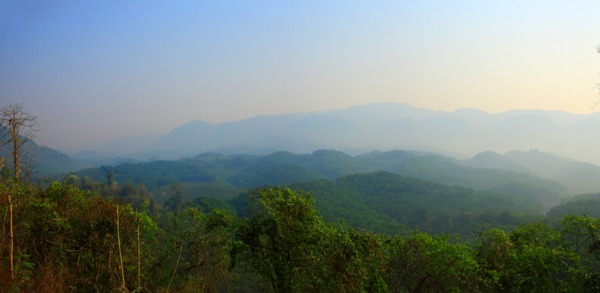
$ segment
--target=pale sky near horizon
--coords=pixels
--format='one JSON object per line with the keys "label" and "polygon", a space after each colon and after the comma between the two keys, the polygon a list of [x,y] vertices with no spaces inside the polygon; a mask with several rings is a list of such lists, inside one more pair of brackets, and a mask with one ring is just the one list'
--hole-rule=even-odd
{"label": "pale sky near horizon", "polygon": [[263,114],[272,115],[287,113],[339,109],[376,102],[405,102],[417,107],[449,111],[473,107],[493,114],[513,109],[561,110],[582,114],[599,111],[591,105],[599,96],[593,82],[600,82],[600,56],[593,47],[600,44],[600,1],[286,1],[68,0],[45,1],[0,0],[0,104],[25,101],[29,112],[38,116],[41,128],[38,143],[55,148],[83,145],[151,132],[165,132],[195,119],[214,123],[238,120]]}

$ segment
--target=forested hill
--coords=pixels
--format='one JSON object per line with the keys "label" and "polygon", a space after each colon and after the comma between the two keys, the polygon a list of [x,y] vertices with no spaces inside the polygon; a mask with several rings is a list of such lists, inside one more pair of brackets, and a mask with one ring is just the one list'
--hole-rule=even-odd
{"label": "forested hill", "polygon": [[590,163],[577,161],[572,159],[535,149],[528,151],[513,150],[502,155],[489,151],[483,152],[478,154],[469,160],[459,161],[459,163],[468,166],[482,168],[494,168],[508,170],[557,181],[564,185],[571,194],[577,194],[595,192],[600,191],[600,181],[596,179],[600,176],[600,166]]}
{"label": "forested hill", "polygon": [[216,176],[206,171],[197,164],[192,164],[173,161],[153,161],[155,162],[139,163],[133,164],[127,163],[116,166],[103,166],[100,168],[93,168],[80,171],[76,173],[79,177],[88,177],[96,181],[106,181],[107,172],[112,171],[114,183],[122,184],[129,183],[138,184],[142,183],[151,190],[164,185],[168,185],[178,181],[181,182],[209,182],[217,180]]}
{"label": "forested hill", "polygon": [[[541,204],[530,199],[526,199],[510,194],[503,194],[486,191],[476,191],[470,188],[434,183],[429,181],[410,178],[382,171],[365,174],[356,174],[338,178],[335,182],[323,179],[306,182],[298,182],[287,185],[292,189],[299,189],[311,193],[316,202],[316,208],[327,221],[339,222],[342,218],[351,226],[364,228],[374,231],[395,234],[407,234],[412,228],[433,233],[461,233],[469,237],[485,223],[498,226],[515,224],[513,219],[506,220],[499,217],[504,210],[512,213],[541,214]],[[247,194],[243,193],[227,202],[236,207],[239,215],[243,215],[249,199]]]}
{"label": "forested hill", "polygon": [[600,218],[600,193],[595,193],[593,194],[582,194],[578,195],[568,198],[562,200],[562,204],[554,207],[546,214],[549,216],[558,218],[569,214],[580,215],[586,214],[588,216],[596,218]]}
{"label": "forested hill", "polygon": [[[34,141],[30,141],[23,145],[21,152],[25,151],[24,164],[32,164],[35,168],[32,176],[37,177],[41,177],[51,175],[59,175],[59,174],[83,169],[93,167],[93,165],[88,163],[75,160],[73,160],[68,156],[56,150],[43,146],[39,146]],[[8,144],[0,148],[0,158],[7,159],[12,152],[12,144]]]}
{"label": "forested hill", "polygon": [[[341,152],[330,150],[321,150],[308,154],[299,155],[286,152],[276,152],[270,155],[264,156],[247,163],[244,169],[228,179],[228,182],[234,185],[242,187],[257,187],[265,185],[273,185],[290,183],[300,181],[307,181],[315,179],[326,178],[330,180],[334,180],[339,177],[351,174],[369,172],[374,168],[365,161],[348,155]],[[407,156],[415,156],[411,153],[407,153]]]}
{"label": "forested hill", "polygon": [[524,183],[533,186],[545,188],[556,192],[563,193],[567,190],[558,182],[548,179],[544,179],[521,173],[499,169],[477,168],[469,167],[458,164],[457,160],[448,157],[436,156],[421,156],[408,159],[402,162],[392,169],[392,172],[415,178],[424,179],[436,182],[454,185],[465,186],[481,190],[493,188],[497,186],[515,181]]}
{"label": "forested hill", "polygon": [[[115,181],[122,183],[131,182],[137,184],[143,182],[150,189],[171,183],[176,180],[191,183],[198,183],[215,181],[222,185],[243,189],[288,184],[319,179],[335,180],[340,177],[352,174],[380,171],[387,171],[414,178],[452,185],[469,187],[479,190],[493,190],[499,192],[510,193],[542,202],[548,207],[556,203],[565,192],[565,188],[560,184],[551,180],[538,178],[530,175],[499,169],[474,168],[461,165],[455,159],[412,151],[397,150],[388,152],[372,152],[354,157],[334,150],[320,150],[309,154],[294,154],[287,152],[276,152],[266,156],[232,155],[227,156],[215,153],[205,153],[192,158],[186,158],[176,161],[164,161],[145,163],[119,165],[115,167],[107,166],[80,171],[76,174],[81,177],[87,176],[97,181],[106,181],[107,170],[113,170]],[[193,172],[201,177],[190,177]]]}
{"label": "forested hill", "polygon": [[[461,165],[459,161],[453,158],[412,151],[397,150],[386,152],[373,152],[353,157],[337,151],[329,150],[319,150],[311,154],[299,155],[286,152],[276,152],[267,156],[248,159],[234,156],[227,156],[215,157],[222,165],[218,168],[233,170],[237,167],[244,165],[240,171],[228,179],[231,184],[243,187],[256,187],[264,185],[272,185],[317,179],[321,176],[330,180],[351,174],[379,171],[387,171],[419,179],[423,179],[446,184],[470,187],[480,190],[487,190],[513,182],[519,182],[535,187],[545,188],[552,192],[563,194],[566,188],[554,180],[543,179],[526,174],[499,169],[475,168]],[[286,173],[292,174],[292,168],[299,177],[284,177]],[[202,156],[203,160],[210,161],[210,156]],[[230,157],[232,163],[223,163]]]}
{"label": "forested hill", "polygon": [[[498,189],[505,185],[510,184],[513,188],[504,188],[508,193],[515,189],[515,182],[521,183],[521,187],[530,187],[544,189],[553,194],[551,199],[542,199],[556,202],[559,196],[565,193],[565,187],[553,180],[543,179],[526,174],[499,169],[475,168],[460,165],[456,159],[437,155],[427,155],[419,152],[398,150],[387,152],[373,152],[363,155],[353,157],[340,152],[328,150],[314,151],[311,155],[297,155],[286,152],[277,152],[270,155],[247,161],[247,166],[240,172],[230,178],[227,182],[242,187],[256,187],[264,185],[272,185],[317,179],[321,176],[330,180],[351,174],[379,171],[387,171],[414,178],[452,185],[465,186],[480,190]],[[303,175],[296,177],[290,176],[284,178],[284,174],[292,174],[292,169]],[[253,181],[242,179],[251,177]]]}
{"label": "forested hill", "polygon": [[540,173],[524,166],[511,158],[505,156],[491,151],[486,151],[478,154],[473,157],[469,160],[461,161],[461,164],[472,167],[476,168],[480,168],[501,169],[512,171],[519,173],[523,173],[538,177],[542,177]]}

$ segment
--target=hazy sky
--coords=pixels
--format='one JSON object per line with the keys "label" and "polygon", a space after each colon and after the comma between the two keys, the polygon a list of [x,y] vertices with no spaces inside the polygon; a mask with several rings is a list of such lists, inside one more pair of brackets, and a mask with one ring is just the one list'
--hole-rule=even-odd
{"label": "hazy sky", "polygon": [[405,102],[418,107],[450,111],[462,108],[476,108],[493,113],[514,109],[540,109],[587,113],[598,110],[589,108],[598,96],[592,82],[600,82],[600,56],[593,47],[600,44],[600,1],[306,1],[238,1],[60,0],[48,1],[0,0],[0,104],[25,101],[30,112],[38,116],[41,128],[38,143],[57,148],[94,143],[126,135],[167,131],[195,119],[213,123],[243,119],[257,115],[335,109],[377,102]]}

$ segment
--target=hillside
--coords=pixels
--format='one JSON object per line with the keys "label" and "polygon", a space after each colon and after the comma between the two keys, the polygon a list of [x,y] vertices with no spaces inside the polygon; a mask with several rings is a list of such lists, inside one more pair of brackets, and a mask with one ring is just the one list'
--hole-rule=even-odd
{"label": "hillside", "polygon": [[137,184],[144,183],[148,189],[152,189],[178,181],[190,183],[209,182],[217,180],[216,176],[212,175],[197,165],[179,161],[155,161],[153,162],[141,163],[133,164],[127,163],[116,166],[103,166],[100,168],[95,168],[87,169],[76,172],[76,175],[80,177],[89,177],[93,180],[101,182],[106,182],[106,176],[109,171],[113,171],[114,181],[121,184],[130,183]]}
{"label": "hillside", "polygon": [[585,214],[590,217],[596,218],[600,218],[600,193],[596,193],[594,194],[582,194],[571,197],[563,200],[561,204],[552,208],[547,214],[550,218],[551,217],[559,218],[564,215],[565,216],[571,214],[577,215],[581,215]]}
{"label": "hillside", "polygon": [[[502,194],[486,191],[478,191],[468,188],[435,183],[429,181],[410,178],[382,171],[368,174],[356,174],[338,178],[335,182],[328,180],[318,180],[307,182],[298,182],[287,185],[292,189],[299,189],[309,192],[316,201],[315,207],[326,220],[336,222],[344,219],[347,224],[375,231],[393,234],[404,234],[420,225],[424,228],[424,224],[465,212],[474,215],[486,211],[493,216],[504,211],[510,211],[516,213],[541,214],[541,204],[529,199],[525,199],[509,194]],[[248,200],[247,194],[241,194],[227,202],[235,207],[239,214],[243,216]],[[429,225],[432,232],[441,231],[448,233],[462,229],[467,229],[457,222],[454,228],[450,222],[443,227],[436,228]]]}
{"label": "hillside", "polygon": [[[80,177],[88,176],[97,181],[105,182],[107,170],[112,170],[115,174],[114,180],[120,183],[132,182],[137,184],[143,182],[151,189],[170,184],[175,180],[191,183],[215,181],[239,189],[288,184],[319,179],[335,180],[348,175],[378,171],[387,171],[418,179],[422,179],[445,184],[469,187],[479,190],[492,190],[509,193],[539,201],[548,207],[554,204],[565,192],[565,188],[558,182],[521,173],[498,169],[474,168],[461,165],[459,161],[451,158],[413,151],[396,150],[387,152],[373,152],[353,157],[338,151],[328,150],[319,150],[309,154],[295,154],[287,152],[277,152],[264,156],[238,155],[225,155],[217,153],[204,153],[192,158],[185,158],[178,161],[165,161],[119,165],[115,167],[107,166],[77,172]],[[187,179],[194,171],[199,176],[213,179]],[[159,180],[160,175],[165,177]]]}
{"label": "hillside", "polygon": [[[70,157],[56,150],[43,146],[38,146],[35,142],[31,141],[24,145],[22,150],[26,150],[25,161],[30,161],[35,167],[35,173],[31,176],[38,177],[51,176],[92,167],[94,166],[89,163],[71,159]],[[10,145],[0,148],[0,157],[6,159],[12,152]]]}
{"label": "hillside", "polygon": [[307,181],[324,178],[324,176],[319,173],[301,165],[292,163],[258,163],[235,175],[227,179],[227,182],[235,186],[246,188],[256,188],[261,186],[265,186],[285,185],[289,183],[300,181]]}
{"label": "hillside", "polygon": [[600,166],[585,162],[582,162],[533,149],[529,151],[524,151],[514,150],[502,155],[491,152],[483,152],[478,154],[469,160],[459,161],[462,165],[474,167],[502,169],[523,173],[538,177],[554,180],[564,185],[569,194],[579,194],[600,191],[600,183],[597,179],[600,174]]}
{"label": "hillside", "polygon": [[551,180],[538,178],[530,175],[499,169],[477,168],[469,167],[458,164],[457,161],[451,158],[438,156],[418,156],[420,157],[408,158],[390,171],[405,176],[447,184],[470,187],[479,190],[487,190],[494,187],[514,181],[524,183],[532,186],[544,188],[554,192],[563,193],[566,191],[564,186],[557,182]]}
{"label": "hillside", "polygon": [[586,168],[596,168],[600,169],[600,167],[590,163],[576,161],[568,158],[555,155],[550,153],[537,151],[538,150],[524,151],[515,150],[506,153],[504,156],[524,166],[541,174],[542,177],[557,180],[569,175],[576,171]]}
{"label": "hillside", "polygon": [[259,159],[257,163],[260,164],[272,164],[282,162],[286,162],[298,164],[320,173],[326,178],[330,180],[334,180],[339,177],[355,173],[369,172],[368,166],[361,160],[338,151],[328,150],[318,150],[309,155],[297,155],[286,152],[277,152]]}
{"label": "hillside", "polygon": [[500,169],[522,173],[527,174],[538,177],[541,177],[540,173],[526,167],[514,160],[506,156],[490,151],[486,151],[478,154],[473,157],[469,160],[461,161],[461,164],[472,167],[477,168]]}

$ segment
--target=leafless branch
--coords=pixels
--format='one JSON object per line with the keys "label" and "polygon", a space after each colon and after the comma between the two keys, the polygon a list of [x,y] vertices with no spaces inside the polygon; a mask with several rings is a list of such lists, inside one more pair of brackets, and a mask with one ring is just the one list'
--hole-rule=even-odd
{"label": "leafless branch", "polygon": [[[15,177],[19,177],[18,173],[23,170],[26,176],[31,172],[30,168],[21,166],[21,162],[25,156],[35,145],[30,143],[36,137],[34,132],[38,131],[37,117],[32,115],[25,110],[24,103],[13,103],[5,106],[0,109],[0,154],[4,153],[6,157],[5,161],[11,162],[15,172]],[[34,166],[32,163],[25,166]],[[5,152],[1,152],[3,148]]]}

